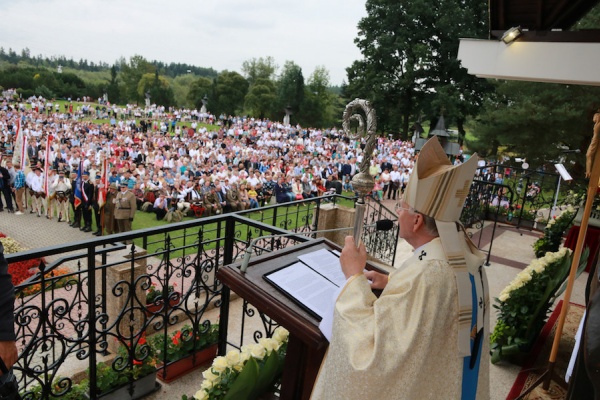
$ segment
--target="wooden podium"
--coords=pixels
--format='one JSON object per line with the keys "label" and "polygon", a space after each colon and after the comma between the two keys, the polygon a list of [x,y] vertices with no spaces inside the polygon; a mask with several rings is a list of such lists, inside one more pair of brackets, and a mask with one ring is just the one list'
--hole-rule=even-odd
{"label": "wooden podium", "polygon": [[[240,262],[219,269],[217,276],[221,282],[255,307],[259,311],[273,319],[290,332],[286,358],[282,377],[281,394],[281,399],[309,399],[322,361],[329,343],[318,328],[319,321],[312,316],[287,296],[265,280],[262,276],[279,268],[297,261],[297,256],[322,249],[340,250],[339,246],[325,239],[321,238],[259,256],[251,259],[246,274],[242,274],[239,270]],[[367,269],[377,269],[369,264]]]}

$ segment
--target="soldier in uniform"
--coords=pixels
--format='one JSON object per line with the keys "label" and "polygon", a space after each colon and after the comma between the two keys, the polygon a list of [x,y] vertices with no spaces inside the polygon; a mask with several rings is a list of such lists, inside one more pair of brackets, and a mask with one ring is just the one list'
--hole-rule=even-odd
{"label": "soldier in uniform", "polygon": [[227,206],[230,211],[234,212],[239,211],[244,209],[240,199],[239,194],[236,183],[232,183],[230,190],[227,191],[226,196],[226,200]]}
{"label": "soldier in uniform", "polygon": [[102,225],[105,236],[116,232],[114,213],[116,203],[116,199],[118,188],[116,183],[111,183],[108,190],[105,204],[103,208],[103,212]]}
{"label": "soldier in uniform", "polygon": [[60,169],[58,177],[51,187],[54,191],[55,195],[55,200],[56,212],[58,216],[58,222],[65,221],[69,222],[70,220],[69,216],[68,201],[68,196],[70,195],[72,187],[69,179],[65,177],[65,171]]}
{"label": "soldier in uniform", "polygon": [[217,196],[215,187],[211,187],[209,192],[205,195],[204,199],[205,215],[210,216],[220,214],[222,213],[222,207]]}
{"label": "soldier in uniform", "polygon": [[120,190],[117,194],[115,200],[115,205],[114,216],[117,227],[117,233],[130,231],[137,207],[136,199],[132,192],[128,190],[127,181],[122,181],[119,185]]}

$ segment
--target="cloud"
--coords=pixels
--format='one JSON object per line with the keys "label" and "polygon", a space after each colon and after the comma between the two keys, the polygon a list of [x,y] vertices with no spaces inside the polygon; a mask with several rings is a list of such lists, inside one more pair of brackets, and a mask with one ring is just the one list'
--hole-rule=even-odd
{"label": "cloud", "polygon": [[279,66],[290,59],[303,68],[303,73],[307,78],[317,65],[324,65],[330,72],[332,84],[339,84],[346,78],[345,69],[362,56],[353,42],[357,34],[357,23],[366,14],[364,0],[330,0],[326,1],[258,0],[176,0],[169,2],[154,0],[20,0],[13,2],[0,2],[0,14],[4,16],[0,31],[3,47],[19,51],[27,46],[34,55],[40,54],[44,56],[63,55],[76,59],[85,58],[90,61],[111,63],[121,57],[129,58],[137,53],[150,60],[168,62],[183,62],[203,67],[241,71],[242,62],[255,57],[273,56]]}

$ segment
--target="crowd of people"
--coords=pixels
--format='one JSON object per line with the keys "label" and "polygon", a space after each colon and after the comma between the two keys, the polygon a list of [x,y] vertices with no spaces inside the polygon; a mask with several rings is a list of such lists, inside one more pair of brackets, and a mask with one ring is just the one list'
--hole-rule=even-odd
{"label": "crowd of people", "polygon": [[[260,207],[272,202],[281,203],[352,190],[351,177],[358,172],[365,145],[364,138],[350,138],[338,129],[309,129],[299,126],[287,126],[269,120],[238,116],[219,116],[186,109],[166,109],[157,106],[139,107],[132,105],[121,107],[92,103],[66,103],[62,108],[56,101],[33,97],[25,101],[0,98],[0,136],[3,153],[0,171],[4,201],[1,209],[21,215],[26,213],[67,222],[86,231],[92,231],[92,216],[106,234],[129,229],[135,210],[154,212],[157,219],[165,218],[170,211],[199,217]],[[371,196],[380,199],[396,199],[408,183],[415,159],[413,143],[379,137],[369,171],[376,183]],[[14,155],[17,149],[17,120],[27,140],[25,154],[29,162],[23,166]],[[108,159],[108,192],[101,199],[103,159]],[[81,205],[77,204],[74,187],[77,174],[81,174]],[[48,159],[47,185],[44,170]],[[96,117],[104,118],[106,123],[97,123]],[[120,218],[115,216],[128,209]],[[95,234],[102,234],[99,227]]]}

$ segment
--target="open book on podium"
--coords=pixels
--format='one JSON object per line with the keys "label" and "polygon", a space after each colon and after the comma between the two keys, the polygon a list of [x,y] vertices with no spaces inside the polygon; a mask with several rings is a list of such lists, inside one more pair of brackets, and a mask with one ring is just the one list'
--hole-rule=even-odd
{"label": "open book on podium", "polygon": [[339,259],[340,251],[324,248],[319,248],[310,252],[298,255],[298,261],[289,264],[263,275],[264,279],[280,290],[317,319],[321,320],[332,300],[332,293],[345,284],[346,279],[341,269]]}

